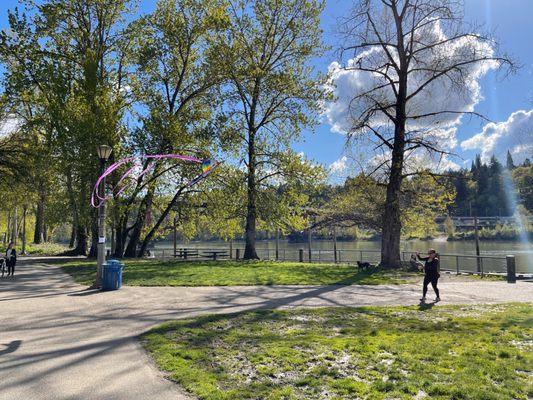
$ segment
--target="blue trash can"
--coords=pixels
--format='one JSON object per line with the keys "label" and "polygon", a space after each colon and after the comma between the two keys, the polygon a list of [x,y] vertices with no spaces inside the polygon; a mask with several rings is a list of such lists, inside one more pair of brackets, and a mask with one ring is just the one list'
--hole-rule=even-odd
{"label": "blue trash can", "polygon": [[103,264],[102,289],[104,291],[117,290],[121,287],[122,283],[122,273],[123,265],[120,261],[116,260],[109,260]]}

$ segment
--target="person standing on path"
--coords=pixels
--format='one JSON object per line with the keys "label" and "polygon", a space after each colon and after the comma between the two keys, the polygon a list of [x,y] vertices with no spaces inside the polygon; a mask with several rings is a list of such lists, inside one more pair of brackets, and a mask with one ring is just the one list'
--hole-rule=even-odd
{"label": "person standing on path", "polygon": [[425,301],[429,283],[431,283],[436,295],[436,302],[440,301],[439,290],[437,286],[440,275],[440,265],[438,255],[434,249],[430,249],[428,252],[428,257],[420,257],[420,253],[416,252],[417,258],[422,261],[425,261],[424,268],[425,275],[423,285],[423,295],[420,300],[423,302]]}
{"label": "person standing on path", "polygon": [[6,265],[8,269],[8,273],[7,276],[14,276],[15,268],[17,257],[16,251],[14,247],[14,243],[10,242],[7,248],[6,253]]}

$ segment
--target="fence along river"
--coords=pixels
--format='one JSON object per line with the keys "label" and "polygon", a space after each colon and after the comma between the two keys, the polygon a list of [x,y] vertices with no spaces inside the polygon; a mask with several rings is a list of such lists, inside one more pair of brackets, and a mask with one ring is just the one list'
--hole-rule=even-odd
{"label": "fence along river", "polygon": [[[485,273],[502,273],[506,271],[506,255],[515,255],[517,273],[532,274],[533,270],[529,270],[527,260],[533,258],[533,252],[524,244],[517,242],[484,242],[480,242],[480,259],[478,268],[478,261],[475,255],[475,245],[473,241],[460,241],[448,242],[444,240],[432,240],[426,241],[415,240],[401,242],[402,257],[407,261],[413,252],[419,251],[423,254],[430,248],[434,248],[441,256],[441,264],[443,269],[456,271],[458,264],[460,272],[475,272],[481,267]],[[358,261],[378,262],[380,257],[380,241],[359,241],[345,242],[337,241],[337,261],[351,263]],[[222,241],[211,241],[203,242],[195,241],[187,243],[178,242],[177,248],[184,248],[202,250],[225,250],[229,251],[231,247],[234,258],[238,248],[241,256],[244,252],[244,242],[235,240],[232,244]],[[299,250],[303,249],[304,261],[309,261],[309,243],[293,243],[286,240],[279,240],[278,260],[299,261]],[[325,240],[313,240],[311,244],[311,262],[335,262],[333,241]],[[276,247],[275,240],[257,241],[257,251],[260,258],[265,259],[276,259]],[[152,252],[157,257],[173,257],[173,242],[158,242]]]}

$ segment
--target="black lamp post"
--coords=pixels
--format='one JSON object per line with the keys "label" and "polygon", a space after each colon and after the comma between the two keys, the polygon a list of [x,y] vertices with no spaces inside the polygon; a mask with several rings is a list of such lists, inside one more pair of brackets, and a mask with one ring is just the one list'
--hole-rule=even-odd
{"label": "black lamp post", "polygon": [[[102,266],[105,261],[105,247],[106,243],[105,234],[105,202],[101,200],[98,210],[98,233],[97,256],[97,274],[95,286],[98,288],[102,286],[102,274],[103,276]],[[100,175],[105,172],[106,163],[112,151],[112,147],[105,145],[99,145],[97,148],[97,152],[100,164]],[[99,196],[104,199],[105,196],[105,189],[106,181],[104,177],[99,188]]]}

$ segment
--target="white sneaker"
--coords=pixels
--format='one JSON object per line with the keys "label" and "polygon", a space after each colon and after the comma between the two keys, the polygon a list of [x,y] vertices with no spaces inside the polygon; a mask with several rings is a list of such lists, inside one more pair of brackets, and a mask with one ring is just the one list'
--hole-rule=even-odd
{"label": "white sneaker", "polygon": [[435,302],[440,302],[441,301],[440,297],[436,297]]}
{"label": "white sneaker", "polygon": [[424,302],[426,299],[426,297],[423,297],[419,299],[421,300],[419,301]]}

